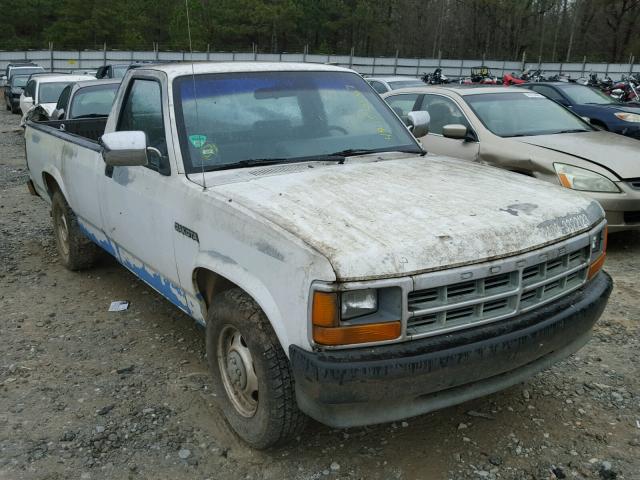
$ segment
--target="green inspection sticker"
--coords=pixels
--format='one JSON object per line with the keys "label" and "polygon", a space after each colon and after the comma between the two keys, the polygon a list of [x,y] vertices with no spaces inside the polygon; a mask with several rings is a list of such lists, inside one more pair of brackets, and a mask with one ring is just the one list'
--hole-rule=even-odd
{"label": "green inspection sticker", "polygon": [[205,143],[207,139],[208,138],[204,135],[199,135],[195,134],[197,135],[191,135],[190,134],[189,139],[192,145],[196,148],[201,148]]}

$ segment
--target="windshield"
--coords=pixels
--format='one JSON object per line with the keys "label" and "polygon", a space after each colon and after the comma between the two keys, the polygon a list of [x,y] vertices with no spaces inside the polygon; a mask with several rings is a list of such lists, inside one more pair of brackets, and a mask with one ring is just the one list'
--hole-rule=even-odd
{"label": "windshield", "polygon": [[52,82],[50,83],[40,83],[38,91],[38,103],[56,103],[62,91],[70,82]]}
{"label": "windshield", "polygon": [[120,84],[111,84],[81,88],[76,93],[72,101],[69,118],[76,118],[96,116],[108,116],[119,85]]}
{"label": "windshield", "polygon": [[393,81],[387,82],[390,88],[393,90],[404,88],[418,87],[425,86],[424,82],[417,80],[404,80],[400,81]]}
{"label": "windshield", "polygon": [[127,71],[129,67],[128,65],[121,65],[119,66],[114,66],[112,67],[113,73],[113,78],[123,78]]}
{"label": "windshield", "polygon": [[12,77],[11,83],[13,87],[25,88],[23,87],[25,87],[28,80],[29,76],[25,75],[19,75],[21,76],[16,76]]}
{"label": "windshield", "polygon": [[[347,150],[401,151],[422,152],[415,140],[380,97],[373,91],[359,75],[345,72],[256,72],[200,75],[179,77],[174,82],[175,107],[182,153],[187,171],[211,170],[250,160],[294,161],[304,159],[316,159]],[[194,84],[198,102],[194,102]]]}
{"label": "windshield", "polygon": [[487,129],[500,137],[529,136],[573,132],[592,131],[593,128],[558,104],[535,92],[501,93],[466,95],[465,99]]}
{"label": "windshield", "polygon": [[40,67],[18,67],[11,70],[10,75],[12,77],[16,75],[31,75],[29,74],[44,72],[44,68]]}
{"label": "windshield", "polygon": [[558,88],[570,99],[573,104],[592,104],[605,105],[619,103],[609,96],[600,91],[584,86],[559,86]]}

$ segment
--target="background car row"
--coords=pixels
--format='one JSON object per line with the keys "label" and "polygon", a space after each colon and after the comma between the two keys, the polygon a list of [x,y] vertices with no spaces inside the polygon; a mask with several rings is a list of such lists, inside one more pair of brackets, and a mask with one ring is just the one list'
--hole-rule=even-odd
{"label": "background car row", "polygon": [[[6,108],[14,113],[22,113],[21,126],[29,119],[38,121],[57,120],[72,118],[106,117],[109,112],[122,77],[129,68],[134,68],[139,64],[106,66],[101,70],[71,74],[64,72],[46,72],[44,68],[32,63],[13,63],[8,65],[2,78]],[[105,78],[100,80],[95,77],[101,73]]]}

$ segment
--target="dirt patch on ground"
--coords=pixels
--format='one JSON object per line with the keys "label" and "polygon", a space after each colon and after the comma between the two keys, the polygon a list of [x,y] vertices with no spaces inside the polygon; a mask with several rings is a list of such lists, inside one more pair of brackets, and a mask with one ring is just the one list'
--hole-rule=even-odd
{"label": "dirt patch on ground", "polygon": [[[575,356],[522,385],[472,402],[402,422],[366,428],[336,430],[314,423],[289,447],[263,452],[252,451],[240,442],[227,427],[209,392],[202,329],[108,257],[95,269],[73,274],[58,265],[47,204],[27,193],[23,140],[17,116],[1,111],[0,122],[0,479],[356,479],[640,479],[640,382],[639,342],[640,294],[640,234],[612,235],[607,269],[615,281],[614,293],[590,343]],[[107,313],[111,300],[130,300],[129,311]]]}

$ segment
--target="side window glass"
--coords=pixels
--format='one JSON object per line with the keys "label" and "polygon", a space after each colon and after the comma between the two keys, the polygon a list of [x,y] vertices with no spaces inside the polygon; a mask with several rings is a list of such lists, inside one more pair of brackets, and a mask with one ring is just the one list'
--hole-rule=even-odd
{"label": "side window glass", "polygon": [[35,87],[35,81],[31,80],[32,81],[29,81],[25,89],[24,93],[25,97],[32,97],[33,99]]}
{"label": "side window glass", "polygon": [[67,105],[72,87],[70,85],[66,87],[65,87],[63,91],[61,92],[60,96],[56,105],[56,109],[61,109],[61,108],[65,110],[66,113],[67,109]]}
{"label": "side window glass", "polygon": [[407,124],[408,113],[414,110],[415,105],[419,95],[417,94],[402,94],[400,95],[396,95],[385,98],[385,99],[389,105],[400,118]]}
{"label": "side window glass", "polygon": [[374,89],[377,93],[382,94],[387,92],[387,88],[382,83],[375,81],[371,81],[369,82]]}
{"label": "side window glass", "polygon": [[425,110],[430,114],[429,134],[435,134],[442,135],[444,126],[451,124],[461,124],[469,128],[471,128],[464,115],[457,105],[451,100],[445,97],[437,95],[425,95],[422,103],[421,110]]}
{"label": "side window glass", "polygon": [[537,85],[532,87],[533,90],[553,100],[558,101],[563,101],[563,97],[557,92],[552,88],[547,86],[541,85]]}
{"label": "side window glass", "polygon": [[167,147],[163,121],[161,91],[160,84],[152,80],[135,79],[130,87],[123,107],[121,111],[117,131],[143,131],[147,138],[147,146],[157,149],[162,155],[159,159],[156,155],[149,154],[149,167],[158,171],[168,166]]}

